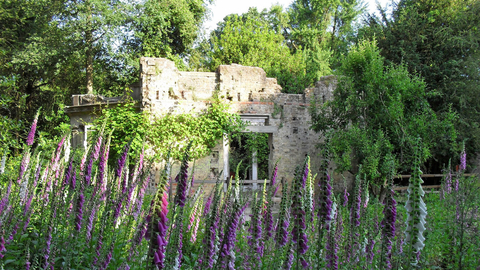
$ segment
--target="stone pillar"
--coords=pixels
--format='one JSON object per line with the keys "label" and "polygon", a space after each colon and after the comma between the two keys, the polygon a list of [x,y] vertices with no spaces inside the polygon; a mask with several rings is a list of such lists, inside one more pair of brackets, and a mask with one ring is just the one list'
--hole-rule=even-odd
{"label": "stone pillar", "polygon": [[228,191],[227,190],[227,185],[226,183],[230,175],[229,162],[229,142],[228,138],[226,134],[224,134],[223,139],[223,177],[225,181],[224,188],[224,192]]}
{"label": "stone pillar", "polygon": [[[258,170],[257,155],[257,151],[256,148],[252,154],[252,179],[250,180],[258,180]],[[253,190],[257,190],[258,183],[253,183]]]}

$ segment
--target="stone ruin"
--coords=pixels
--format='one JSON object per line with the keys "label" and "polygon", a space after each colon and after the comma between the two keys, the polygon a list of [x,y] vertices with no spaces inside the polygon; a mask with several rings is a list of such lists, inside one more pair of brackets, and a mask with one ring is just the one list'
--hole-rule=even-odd
{"label": "stone ruin", "polygon": [[[173,62],[167,59],[142,57],[140,61],[140,83],[132,87],[131,97],[137,101],[138,110],[146,110],[158,115],[199,112],[207,108],[215,92],[229,105],[230,112],[239,114],[242,119],[247,122],[247,132],[256,132],[268,134],[269,159],[268,176],[273,172],[274,165],[278,160],[278,176],[280,181],[291,181],[296,167],[302,164],[307,154],[311,157],[311,167],[314,174],[318,172],[322,158],[316,145],[323,139],[309,128],[311,119],[308,109],[312,102],[322,103],[331,98],[336,85],[335,76],[322,77],[312,88],[305,89],[304,94],[289,94],[281,92],[281,87],[274,78],[267,78],[264,70],[257,67],[248,67],[235,64],[219,66],[216,72],[180,72]],[[70,117],[73,134],[72,145],[78,145],[86,143],[94,111],[107,104],[111,107],[124,101],[120,98],[107,98],[89,95],[73,95],[73,106],[67,107],[67,112]],[[208,156],[196,161],[195,178],[211,184],[216,178],[227,179],[235,168],[229,168],[229,142],[220,141]],[[343,190],[344,186],[343,176],[333,174],[333,166],[328,169],[333,175],[333,187],[337,190]],[[257,180],[257,164],[252,160],[252,168],[248,180]],[[158,181],[161,165],[157,165],[155,172]],[[174,174],[178,171],[179,164],[175,164],[172,169]]]}

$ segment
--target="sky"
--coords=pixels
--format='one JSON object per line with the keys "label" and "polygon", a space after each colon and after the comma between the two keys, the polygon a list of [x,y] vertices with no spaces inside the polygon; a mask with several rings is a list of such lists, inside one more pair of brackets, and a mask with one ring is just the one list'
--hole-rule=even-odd
{"label": "sky", "polygon": [[[233,13],[240,14],[244,13],[248,11],[249,7],[256,7],[260,11],[264,9],[269,9],[273,4],[277,3],[281,5],[286,9],[294,0],[214,0],[214,4],[210,6],[212,14],[210,14],[211,17],[212,18],[205,23],[204,28],[207,32],[209,32],[215,29],[218,22],[222,21],[225,16]],[[384,7],[392,1],[390,0],[364,0],[366,5],[369,12],[374,12],[376,9],[376,3],[377,1]]]}

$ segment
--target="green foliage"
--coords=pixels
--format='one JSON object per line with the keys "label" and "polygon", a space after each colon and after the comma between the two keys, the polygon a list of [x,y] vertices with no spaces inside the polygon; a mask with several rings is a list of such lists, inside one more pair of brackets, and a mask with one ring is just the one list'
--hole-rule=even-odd
{"label": "green foliage", "polygon": [[140,10],[138,19],[134,19],[136,31],[135,35],[141,47],[141,55],[149,57],[167,57],[173,59],[177,56],[184,56],[188,51],[197,37],[199,27],[204,18],[206,12],[205,1],[201,0],[178,1],[174,0],[161,1],[147,0],[144,4],[139,6]]}
{"label": "green foliage", "polygon": [[439,120],[428,104],[425,83],[420,78],[410,75],[404,66],[386,66],[374,41],[364,41],[354,47],[344,60],[338,72],[338,85],[334,93],[334,99],[322,105],[312,107],[312,128],[326,136],[326,142],[324,146],[328,149],[340,172],[348,170],[355,173],[358,169],[356,164],[363,164],[362,172],[366,174],[367,179],[374,185],[384,185],[386,176],[391,170],[387,164],[388,156],[395,156],[395,161],[401,173],[408,171],[413,160],[414,141],[419,137],[423,139],[423,147],[420,152],[422,163],[431,155],[431,149],[440,141],[455,142],[456,134],[452,122],[455,118],[454,114],[449,112],[444,120]]}
{"label": "green foliage", "polygon": [[284,37],[285,18],[286,14],[277,6],[273,6],[271,10],[259,12],[255,8],[251,8],[248,12],[239,16],[235,14],[225,17],[223,22],[219,23],[218,28],[213,32],[209,40],[204,42],[201,48],[204,59],[203,65],[212,70],[216,69],[219,65],[236,63],[246,66],[256,66],[264,69],[268,77],[273,77],[277,78],[279,84],[283,87],[283,91],[289,93],[302,93],[304,89],[315,82],[312,78],[308,77],[307,56],[300,50],[292,54]]}
{"label": "green foliage", "polygon": [[237,133],[232,135],[231,139],[234,143],[236,147],[231,149],[229,164],[230,168],[237,168],[241,176],[241,179],[250,179],[247,172],[252,170],[251,166],[254,152],[256,156],[258,166],[257,170],[258,174],[257,177],[261,180],[269,178],[268,172],[269,172],[268,164],[270,151],[269,149],[268,134],[262,133]]}
{"label": "green foliage", "polygon": [[169,156],[175,160],[180,160],[188,144],[192,143],[190,155],[191,159],[196,159],[208,155],[213,147],[222,139],[224,134],[232,134],[241,130],[242,125],[238,115],[227,112],[228,107],[220,101],[216,100],[203,112],[196,115],[191,113],[186,113],[174,115],[168,114],[161,116],[153,116],[145,112],[139,112],[136,103],[132,102],[117,106],[109,109],[103,110],[101,115],[95,120],[95,124],[99,127],[106,123],[105,131],[107,134],[113,130],[111,151],[118,154],[123,151],[123,147],[122,143],[131,141],[131,155],[140,151],[146,141],[151,146],[157,161],[165,159]]}
{"label": "green foliage", "polygon": [[[444,113],[451,111],[455,112],[458,116],[455,126],[458,131],[458,141],[467,140],[467,152],[472,155],[480,150],[479,129],[479,103],[475,101],[480,98],[479,84],[480,74],[477,69],[480,64],[480,31],[480,2],[473,0],[447,0],[427,1],[404,0],[395,5],[391,15],[381,10],[381,18],[371,15],[366,22],[366,26],[359,30],[359,37],[377,38],[381,54],[385,58],[387,63],[404,64],[410,73],[419,75],[424,78],[427,90],[430,94],[428,98],[429,103],[440,119],[445,117]],[[429,166],[429,171],[440,171],[450,156],[459,151],[458,145],[452,145],[447,141],[441,140],[434,149],[433,164]]]}
{"label": "green foliage", "polygon": [[[43,107],[44,117],[39,118],[39,126],[43,136],[50,140],[61,135],[64,130],[62,125],[68,121],[63,113],[63,105],[71,103],[71,95],[86,92],[110,96],[119,96],[128,91],[128,86],[138,80],[138,58],[146,54],[150,56],[162,56],[180,60],[188,50],[196,37],[196,33],[206,11],[203,0],[169,1],[143,1],[139,3],[131,3],[123,1],[90,0],[70,1],[53,1],[7,0],[0,3],[0,22],[2,26],[0,38],[0,93],[2,100],[1,116],[9,118],[9,122],[14,123],[15,127],[11,132],[15,137],[15,145],[19,145],[28,126],[22,119],[31,119],[39,107]],[[157,53],[157,47],[163,51]],[[61,130],[53,129],[60,126]]]}
{"label": "green foliage", "polygon": [[[330,66],[337,67],[341,60],[340,56],[346,53],[351,39],[354,34],[353,24],[357,17],[362,13],[363,9],[359,0],[295,0],[292,4],[289,10],[291,32],[289,32],[290,46],[296,49],[303,48],[309,54],[308,61],[308,71],[316,75],[317,72],[325,71]],[[318,80],[318,75],[315,80]]]}

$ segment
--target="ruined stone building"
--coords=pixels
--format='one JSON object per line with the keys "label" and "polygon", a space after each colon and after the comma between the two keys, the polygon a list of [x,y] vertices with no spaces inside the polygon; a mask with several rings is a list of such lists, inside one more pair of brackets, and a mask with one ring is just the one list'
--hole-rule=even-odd
{"label": "ruined stone building", "polygon": [[[320,135],[309,129],[310,123],[309,107],[312,101],[323,103],[332,97],[335,81],[333,76],[324,77],[312,88],[306,89],[304,94],[287,94],[282,92],[275,78],[267,78],[264,70],[257,67],[247,67],[239,65],[222,65],[214,72],[180,72],[171,60],[145,57],[140,59],[141,68],[139,85],[133,89],[132,98],[138,101],[139,108],[159,115],[192,112],[199,112],[206,109],[215,91],[230,105],[230,111],[239,114],[243,120],[247,122],[247,132],[268,133],[269,160],[268,175],[272,172],[274,164],[278,161],[278,177],[284,181],[291,181],[296,166],[301,165],[307,155],[311,156],[311,166],[314,173],[318,172],[321,157],[316,146],[320,141]],[[73,105],[67,108],[74,134],[73,145],[83,144],[86,139],[93,111],[99,106],[121,102],[119,98],[101,98],[84,95],[73,95]],[[196,161],[195,178],[201,180],[212,180],[217,177],[225,180],[235,168],[229,168],[229,142],[223,141],[214,148],[209,156]],[[257,176],[255,160],[252,160],[250,178],[256,180]],[[337,181],[338,185],[344,186],[342,181]]]}

